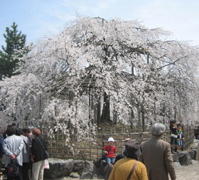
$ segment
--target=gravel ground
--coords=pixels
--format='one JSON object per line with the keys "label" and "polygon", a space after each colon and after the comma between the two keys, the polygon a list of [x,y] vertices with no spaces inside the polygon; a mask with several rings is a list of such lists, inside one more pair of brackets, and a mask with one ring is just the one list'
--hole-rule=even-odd
{"label": "gravel ground", "polygon": [[192,161],[193,164],[188,166],[180,166],[179,164],[175,164],[175,167],[177,176],[177,180],[199,180],[199,162],[197,161]]}
{"label": "gravel ground", "polygon": [[[193,163],[192,165],[186,166],[182,166],[177,163],[174,164],[177,176],[177,180],[199,180],[199,162],[197,161],[192,161]],[[75,180],[77,179],[67,178],[62,179],[64,178],[60,179],[55,179],[58,180]],[[95,180],[97,180],[96,178]]]}

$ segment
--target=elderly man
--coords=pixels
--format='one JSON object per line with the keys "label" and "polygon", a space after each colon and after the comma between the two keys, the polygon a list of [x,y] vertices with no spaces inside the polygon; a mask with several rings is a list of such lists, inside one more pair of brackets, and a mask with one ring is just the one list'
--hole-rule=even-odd
{"label": "elderly man", "polygon": [[176,180],[176,177],[174,168],[172,162],[173,162],[171,154],[171,149],[170,144],[162,140],[161,141],[161,136],[162,136],[166,129],[165,125],[160,123],[155,123],[152,127],[152,137],[146,142],[145,142],[141,145],[141,149],[142,153],[141,158],[142,162],[146,165],[148,173],[149,179],[150,180],[169,180],[168,174],[169,176],[170,174],[171,180]]}

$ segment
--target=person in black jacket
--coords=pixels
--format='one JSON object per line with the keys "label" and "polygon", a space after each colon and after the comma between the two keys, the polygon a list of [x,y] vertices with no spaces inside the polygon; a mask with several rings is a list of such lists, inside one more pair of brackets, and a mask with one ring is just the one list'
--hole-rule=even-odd
{"label": "person in black jacket", "polygon": [[178,143],[177,142],[177,136],[178,138],[177,130],[177,126],[176,121],[171,121],[170,124],[170,137],[171,151],[172,153],[177,152]]}
{"label": "person in black jacket", "polygon": [[41,136],[41,130],[37,128],[33,128],[35,129],[32,129],[33,138],[32,141],[32,145],[31,149],[33,165],[32,163],[32,180],[43,180],[44,168],[45,161],[48,157],[47,149],[46,144],[42,137]]}

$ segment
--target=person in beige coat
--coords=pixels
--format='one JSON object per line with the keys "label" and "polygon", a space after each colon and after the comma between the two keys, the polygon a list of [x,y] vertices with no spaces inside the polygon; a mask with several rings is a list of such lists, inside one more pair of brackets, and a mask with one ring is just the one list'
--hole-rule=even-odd
{"label": "person in beige coat", "polygon": [[173,161],[171,153],[171,149],[170,144],[165,141],[161,140],[161,136],[162,136],[166,129],[165,125],[160,123],[155,123],[152,127],[152,138],[147,141],[141,144],[141,150],[142,152],[141,157],[141,161],[146,165],[149,178],[149,180],[169,180],[169,174],[171,179],[172,180],[176,180],[176,176],[175,171],[173,165]]}

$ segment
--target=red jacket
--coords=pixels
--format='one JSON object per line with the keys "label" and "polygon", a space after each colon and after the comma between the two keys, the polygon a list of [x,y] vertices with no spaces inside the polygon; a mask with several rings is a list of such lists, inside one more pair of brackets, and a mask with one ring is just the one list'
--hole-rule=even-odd
{"label": "red jacket", "polygon": [[112,158],[116,157],[116,147],[111,145],[106,145],[108,146],[104,146],[103,149],[109,153],[104,156]]}

